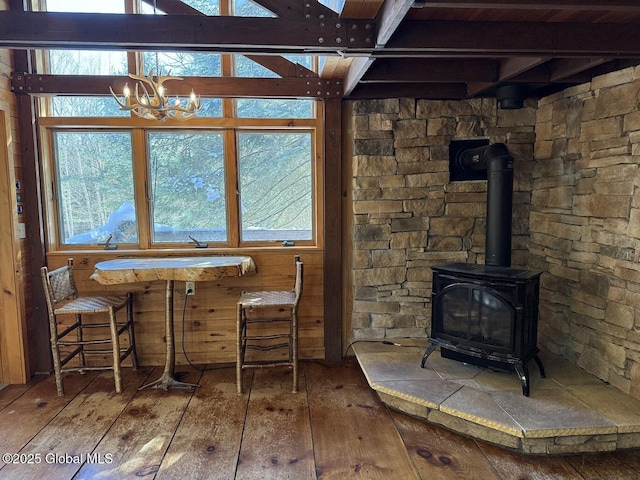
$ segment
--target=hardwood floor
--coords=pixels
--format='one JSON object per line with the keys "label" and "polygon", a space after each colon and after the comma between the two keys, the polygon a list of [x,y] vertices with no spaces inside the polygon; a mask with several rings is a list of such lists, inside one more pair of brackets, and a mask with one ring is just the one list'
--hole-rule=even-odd
{"label": "hardwood floor", "polygon": [[136,390],[140,386],[160,375],[160,369],[124,370],[124,393],[115,395],[111,373],[70,374],[65,378],[66,396],[57,397],[53,376],[36,378],[27,385],[11,385],[0,391],[0,452],[10,455],[0,465],[0,479],[120,479],[129,478],[172,479],[348,479],[500,479],[635,479],[640,471],[640,451],[627,451],[569,456],[525,456],[446,431],[385,407],[369,388],[355,360],[331,367],[319,362],[302,363],[299,394],[290,393],[290,371],[274,369],[247,372],[248,395],[236,395],[234,368],[213,369],[202,372],[190,367],[177,367],[186,373],[182,380],[201,384],[195,391]]}

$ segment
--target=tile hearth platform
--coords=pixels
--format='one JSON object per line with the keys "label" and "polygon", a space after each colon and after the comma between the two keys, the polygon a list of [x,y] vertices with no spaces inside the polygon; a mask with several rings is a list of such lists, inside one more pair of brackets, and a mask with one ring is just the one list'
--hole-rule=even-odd
{"label": "tile hearth platform", "polygon": [[430,355],[424,369],[419,366],[428,341],[421,339],[384,339],[403,346],[387,345],[377,341],[355,341],[352,348],[371,388],[375,390],[382,401],[390,407],[464,435],[527,454],[558,454],[609,451],[640,447],[640,401],[607,384],[561,357],[546,351],[539,354],[545,368],[546,378],[542,378],[534,362],[530,363],[531,392],[529,397],[524,396],[517,374],[492,371],[441,357],[437,350]]}

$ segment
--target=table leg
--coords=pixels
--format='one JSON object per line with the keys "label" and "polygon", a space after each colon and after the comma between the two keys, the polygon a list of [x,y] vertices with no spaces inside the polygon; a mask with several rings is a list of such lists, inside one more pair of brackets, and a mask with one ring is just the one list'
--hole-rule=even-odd
{"label": "table leg", "polygon": [[166,334],[166,356],[164,372],[158,380],[143,386],[139,389],[152,388],[161,388],[166,391],[171,388],[186,389],[197,388],[199,384],[194,384],[182,382],[175,379],[174,371],[175,367],[175,350],[174,329],[173,306],[173,298],[174,280],[168,280],[166,286],[166,305],[165,318],[166,322],[165,326]]}

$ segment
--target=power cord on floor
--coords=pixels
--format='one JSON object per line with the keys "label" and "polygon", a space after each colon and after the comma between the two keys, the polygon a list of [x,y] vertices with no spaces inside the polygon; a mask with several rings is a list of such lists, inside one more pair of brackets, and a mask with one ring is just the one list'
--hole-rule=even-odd
{"label": "power cord on floor", "polygon": [[[374,343],[405,348],[416,348],[421,349],[427,348],[422,346],[414,345],[407,345],[387,340],[353,340],[348,346],[344,352],[343,356],[345,357],[354,344],[361,343]],[[409,339],[411,337],[401,337]]]}
{"label": "power cord on floor", "polygon": [[[186,352],[185,343],[186,306],[188,301],[189,291],[186,291],[184,297],[182,319],[182,335],[181,342],[182,352],[189,365],[193,368],[199,371],[218,370],[216,369],[228,368],[228,366],[220,366],[208,368],[206,367],[199,367],[193,364]],[[387,340],[354,340],[349,344],[344,352],[343,357],[346,357],[350,349],[357,343],[375,343],[404,348],[417,348],[422,350],[426,348],[426,347],[415,345],[407,345]],[[411,337],[401,337],[409,339]]]}
{"label": "power cord on floor", "polygon": [[182,337],[181,342],[182,352],[189,365],[196,370],[204,372],[205,371],[216,370],[220,369],[229,368],[229,365],[222,365],[214,367],[199,367],[193,364],[186,352],[185,343],[185,335],[186,313],[186,309],[188,298],[190,292],[186,291],[184,297],[182,317]]}

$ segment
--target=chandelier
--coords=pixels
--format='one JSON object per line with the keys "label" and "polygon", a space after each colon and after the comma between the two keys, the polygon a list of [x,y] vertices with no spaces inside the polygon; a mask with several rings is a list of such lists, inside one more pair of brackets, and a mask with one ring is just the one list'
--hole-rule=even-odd
{"label": "chandelier", "polygon": [[[200,98],[192,89],[184,107],[182,101],[177,95],[172,103],[167,96],[163,83],[169,80],[182,80],[182,77],[170,76],[172,70],[168,70],[167,75],[163,75],[162,70],[158,66],[158,51],[155,55],[156,68],[152,68],[146,76],[141,76],[129,74],[129,77],[138,81],[135,85],[134,96],[132,97],[128,84],[126,82],[123,91],[123,99],[121,101],[110,86],[110,92],[122,110],[129,111],[142,118],[153,120],[160,120],[173,119],[184,120],[193,117],[201,108]],[[153,16],[157,14],[156,0],[153,0]]]}
{"label": "chandelier", "polygon": [[130,78],[137,80],[133,96],[127,82],[123,90],[122,101],[110,86],[110,92],[122,110],[129,111],[142,118],[153,120],[160,120],[173,119],[184,120],[193,117],[202,107],[199,96],[192,90],[185,104],[177,95],[173,101],[168,98],[163,83],[169,80],[182,80],[182,77],[170,76],[170,69],[165,76],[156,68],[152,68],[146,76],[141,76],[129,74]]}

